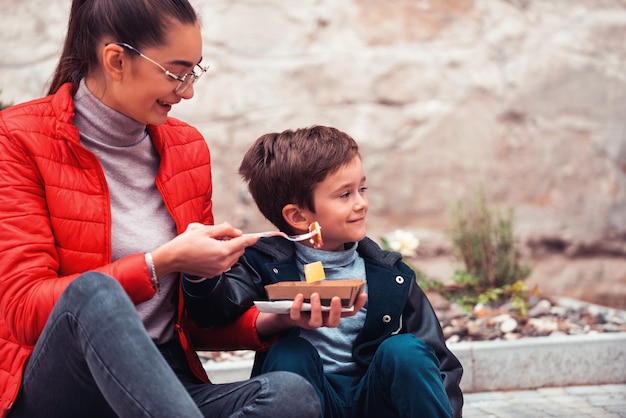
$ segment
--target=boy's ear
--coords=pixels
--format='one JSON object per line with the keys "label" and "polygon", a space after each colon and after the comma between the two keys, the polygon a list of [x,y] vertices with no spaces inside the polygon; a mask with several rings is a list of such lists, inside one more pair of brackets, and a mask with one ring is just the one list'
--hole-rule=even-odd
{"label": "boy's ear", "polygon": [[283,217],[288,224],[295,230],[307,230],[311,222],[309,220],[309,210],[303,210],[295,204],[288,204],[283,207],[282,212]]}

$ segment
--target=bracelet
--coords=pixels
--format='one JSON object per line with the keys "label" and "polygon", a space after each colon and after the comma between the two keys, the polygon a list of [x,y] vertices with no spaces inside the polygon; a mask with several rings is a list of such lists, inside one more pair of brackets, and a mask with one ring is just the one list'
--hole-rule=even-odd
{"label": "bracelet", "polygon": [[193,283],[199,283],[204,281],[208,279],[205,277],[190,275],[185,274],[185,278],[188,282]]}
{"label": "bracelet", "polygon": [[148,267],[149,272],[151,276],[152,287],[158,292],[159,290],[159,282],[156,273],[156,271],[152,256],[150,252],[146,252],[145,255],[145,260]]}

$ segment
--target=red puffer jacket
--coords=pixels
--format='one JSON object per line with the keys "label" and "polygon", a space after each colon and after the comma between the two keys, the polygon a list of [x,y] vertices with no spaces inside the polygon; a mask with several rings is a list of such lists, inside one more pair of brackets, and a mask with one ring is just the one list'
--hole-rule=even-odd
{"label": "red puffer jacket", "polygon": [[[69,283],[82,273],[91,270],[105,272],[118,280],[135,303],[150,299],[154,293],[143,254],[134,254],[111,263],[111,214],[108,190],[103,170],[95,155],[80,144],[78,129],[73,125],[74,109],[70,84],[66,84],[54,95],[8,108],[0,113],[0,417],[6,416],[18,392],[24,366],[56,301]],[[170,117],[165,124],[149,128],[149,134],[162,160],[156,183],[180,233],[192,222],[213,223],[210,154],[205,141],[197,129]],[[253,326],[259,311],[251,310],[230,328],[209,333],[200,330],[185,319],[181,298],[176,328],[193,370],[204,379],[208,380],[193,349],[265,348]]]}

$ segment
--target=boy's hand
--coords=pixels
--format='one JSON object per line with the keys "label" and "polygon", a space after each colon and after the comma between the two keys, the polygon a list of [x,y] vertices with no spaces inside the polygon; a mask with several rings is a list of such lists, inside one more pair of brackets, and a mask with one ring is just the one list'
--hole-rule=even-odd
{"label": "boy's hand", "polygon": [[359,295],[354,305],[354,310],[347,312],[342,312],[341,300],[338,296],[331,299],[330,311],[322,312],[319,294],[313,293],[310,298],[311,312],[302,312],[301,309],[304,299],[303,294],[298,294],[295,298],[290,310],[290,318],[296,326],[306,329],[315,329],[323,326],[333,328],[338,326],[342,317],[347,317],[355,315],[364,306],[368,296],[364,293]]}
{"label": "boy's hand", "polygon": [[330,327],[336,327],[339,325],[341,318],[356,315],[365,304],[367,300],[367,294],[363,293],[359,295],[354,305],[354,309],[349,312],[342,312],[342,308],[340,298],[336,297],[331,300],[331,307],[330,311],[322,312],[319,294],[315,293],[311,295],[311,311],[301,311],[304,298],[302,294],[298,294],[295,298],[290,310],[289,315],[285,314],[270,313],[260,312],[256,322],[256,327],[257,331],[262,338],[266,338],[293,327],[300,327],[306,329],[315,329],[323,326]]}

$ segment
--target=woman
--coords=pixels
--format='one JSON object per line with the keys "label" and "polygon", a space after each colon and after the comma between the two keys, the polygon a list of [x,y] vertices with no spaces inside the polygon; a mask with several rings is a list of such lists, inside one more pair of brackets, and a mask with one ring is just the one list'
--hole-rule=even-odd
{"label": "woman", "polygon": [[229,224],[213,225],[210,156],[204,139],[195,128],[167,116],[173,105],[194,95],[193,84],[206,70],[201,57],[202,41],[197,15],[187,0],[73,0],[64,48],[47,97],[5,109],[0,115],[0,361],[0,417],[80,417],[319,416],[319,405],[310,385],[295,375],[280,372],[233,384],[211,385],[195,353],[195,349],[264,348],[268,343],[258,335],[255,322],[271,324],[275,317],[258,317],[258,311],[252,309],[233,326],[207,335],[187,320],[179,290],[181,274],[213,278],[231,267],[256,238],[245,237]]}

